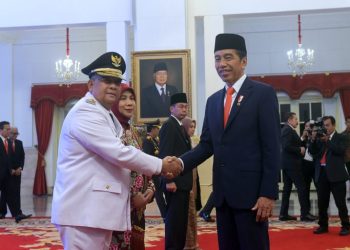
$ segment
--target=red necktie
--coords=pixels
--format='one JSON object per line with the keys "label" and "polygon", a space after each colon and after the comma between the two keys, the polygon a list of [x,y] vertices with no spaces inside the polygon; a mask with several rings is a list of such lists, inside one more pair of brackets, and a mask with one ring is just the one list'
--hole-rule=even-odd
{"label": "red necktie", "polygon": [[7,155],[8,153],[8,143],[6,138],[4,141],[4,144],[5,148]]}
{"label": "red necktie", "polygon": [[233,95],[235,91],[233,87],[229,87],[228,89],[227,87],[226,96],[226,100],[224,108],[224,128],[225,128],[229,117],[232,101],[232,95]]}
{"label": "red necktie", "polygon": [[325,149],[325,151],[320,161],[321,166],[322,165],[326,165],[326,159],[327,151],[329,150]]}

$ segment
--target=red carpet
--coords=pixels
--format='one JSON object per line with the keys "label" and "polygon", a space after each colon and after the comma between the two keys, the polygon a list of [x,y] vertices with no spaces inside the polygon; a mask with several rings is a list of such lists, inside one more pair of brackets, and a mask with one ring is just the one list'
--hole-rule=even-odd
{"label": "red carpet", "polygon": [[[280,222],[276,220],[272,220],[270,227],[271,250],[350,250],[350,236],[346,236],[342,237],[338,235],[339,229],[339,222],[333,219],[330,224],[330,233],[322,235],[316,235],[312,234],[312,229],[317,225],[314,223],[288,222]],[[54,250],[63,249],[56,229],[50,222],[49,218],[31,218],[16,224],[13,219],[6,219],[0,220],[0,250]],[[147,218],[146,248],[150,250],[164,250],[164,225],[159,218]],[[217,240],[215,223],[205,223],[199,219],[198,227],[199,225],[198,236],[201,250],[217,250]]]}

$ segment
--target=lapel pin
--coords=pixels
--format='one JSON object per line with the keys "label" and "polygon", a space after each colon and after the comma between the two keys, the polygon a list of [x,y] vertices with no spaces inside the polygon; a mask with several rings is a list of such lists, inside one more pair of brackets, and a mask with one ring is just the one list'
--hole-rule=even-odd
{"label": "lapel pin", "polygon": [[243,95],[240,95],[238,99],[237,106],[241,106],[240,105],[244,97]]}

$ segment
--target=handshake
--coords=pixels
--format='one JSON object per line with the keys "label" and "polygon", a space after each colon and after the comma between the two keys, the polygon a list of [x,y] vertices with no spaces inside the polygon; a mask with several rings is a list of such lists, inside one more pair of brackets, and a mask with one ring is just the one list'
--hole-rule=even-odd
{"label": "handshake", "polygon": [[171,179],[176,177],[183,171],[183,167],[180,160],[177,157],[173,156],[166,156],[162,161],[162,166],[161,175],[167,178],[167,179]]}

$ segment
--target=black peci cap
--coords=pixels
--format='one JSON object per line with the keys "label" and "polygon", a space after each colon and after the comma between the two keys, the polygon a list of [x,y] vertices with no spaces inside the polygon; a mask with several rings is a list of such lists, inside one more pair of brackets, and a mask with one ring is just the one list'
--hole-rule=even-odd
{"label": "black peci cap", "polygon": [[187,98],[186,93],[177,93],[175,94],[174,94],[171,96],[170,105],[173,105],[177,103],[187,103]]}
{"label": "black peci cap", "polygon": [[83,73],[89,76],[89,78],[96,74],[101,76],[114,77],[119,79],[123,79],[123,73],[125,72],[126,66],[125,62],[122,56],[119,54],[115,52],[107,52],[99,57],[89,65],[81,70]]}
{"label": "black peci cap", "polygon": [[153,73],[156,73],[158,71],[167,71],[167,67],[166,63],[162,62],[155,64],[154,67]]}
{"label": "black peci cap", "polygon": [[244,38],[242,36],[235,34],[225,33],[221,33],[223,34],[219,34],[216,36],[214,52],[225,49],[234,49],[242,51],[247,52]]}

